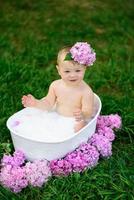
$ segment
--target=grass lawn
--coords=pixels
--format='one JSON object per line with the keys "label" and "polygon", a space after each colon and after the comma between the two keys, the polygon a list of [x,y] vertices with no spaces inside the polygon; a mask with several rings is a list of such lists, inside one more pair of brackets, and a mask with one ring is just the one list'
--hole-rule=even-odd
{"label": "grass lawn", "polygon": [[21,98],[23,94],[31,93],[38,98],[45,96],[52,81],[59,78],[55,68],[56,62],[56,57],[59,49],[66,45],[73,44],[78,41],[88,41],[94,48],[97,55],[97,59],[93,67],[87,70],[85,80],[100,97],[103,105],[102,110],[102,115],[118,113],[122,118],[123,124],[121,130],[116,133],[116,139],[113,144],[113,155],[108,159],[102,159],[98,165],[92,170],[87,170],[81,174],[75,173],[67,177],[53,177],[41,188],[27,188],[16,195],[0,186],[0,200],[7,200],[89,200],[87,199],[96,200],[100,199],[107,200],[134,200],[134,140],[133,121],[134,117],[132,104],[134,96],[133,88],[134,72],[132,68],[133,38],[133,17],[134,9],[132,0],[105,0],[101,1],[97,0],[75,0],[61,1],[55,0],[51,1],[47,0],[24,0],[20,1],[2,0],[0,2],[0,106],[0,159],[4,153],[9,151],[9,145],[12,146],[10,134],[6,126],[6,121],[10,115],[21,109],[22,109]]}

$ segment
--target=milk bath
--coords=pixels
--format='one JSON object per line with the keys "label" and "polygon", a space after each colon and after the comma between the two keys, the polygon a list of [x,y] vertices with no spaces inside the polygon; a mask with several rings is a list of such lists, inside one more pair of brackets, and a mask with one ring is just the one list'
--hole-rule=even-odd
{"label": "milk bath", "polygon": [[61,115],[54,111],[50,112],[46,111],[44,111],[34,108],[24,108],[24,109],[20,111],[13,115],[13,120],[11,126],[14,132],[20,136],[30,139],[38,141],[47,142],[59,142],[64,140],[68,138],[74,134],[74,127],[75,119],[71,117],[65,117]]}
{"label": "milk bath", "polygon": [[61,158],[78,147],[82,143],[87,141],[94,134],[96,127],[97,118],[100,113],[101,109],[101,101],[99,97],[94,93],[94,114],[92,119],[88,122],[86,126],[76,133],[75,134],[73,129],[75,121],[74,118],[61,116],[55,112],[49,112],[43,111],[33,108],[25,108],[11,116],[7,121],[7,126],[10,131],[15,150],[22,150],[28,160],[32,161],[38,159],[46,159],[50,161],[54,159]]}

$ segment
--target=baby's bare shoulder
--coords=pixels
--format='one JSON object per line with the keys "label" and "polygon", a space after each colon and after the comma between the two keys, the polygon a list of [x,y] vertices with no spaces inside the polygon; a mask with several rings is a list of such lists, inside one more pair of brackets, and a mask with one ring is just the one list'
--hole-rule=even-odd
{"label": "baby's bare shoulder", "polygon": [[93,104],[94,100],[94,94],[90,86],[89,85],[85,85],[84,89],[83,87],[82,100],[83,110],[90,110],[90,108]]}
{"label": "baby's bare shoulder", "polygon": [[50,87],[55,88],[60,85],[61,81],[61,79],[53,81],[50,85]]}
{"label": "baby's bare shoulder", "polygon": [[83,84],[83,90],[82,88],[83,94],[84,95],[92,95],[93,93],[93,92],[90,86],[86,83]]}

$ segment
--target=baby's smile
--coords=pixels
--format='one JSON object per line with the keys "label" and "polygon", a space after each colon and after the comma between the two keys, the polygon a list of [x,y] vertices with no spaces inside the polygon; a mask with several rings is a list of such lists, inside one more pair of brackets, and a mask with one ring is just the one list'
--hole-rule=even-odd
{"label": "baby's smile", "polygon": [[78,80],[76,79],[72,79],[68,81],[74,82]]}

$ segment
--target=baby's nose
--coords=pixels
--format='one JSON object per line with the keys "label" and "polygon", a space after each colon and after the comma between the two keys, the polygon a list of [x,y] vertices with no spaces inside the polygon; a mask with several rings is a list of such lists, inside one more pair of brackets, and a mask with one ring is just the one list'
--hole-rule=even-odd
{"label": "baby's nose", "polygon": [[75,73],[71,73],[70,75],[71,77],[75,77]]}

